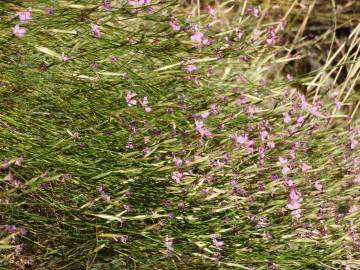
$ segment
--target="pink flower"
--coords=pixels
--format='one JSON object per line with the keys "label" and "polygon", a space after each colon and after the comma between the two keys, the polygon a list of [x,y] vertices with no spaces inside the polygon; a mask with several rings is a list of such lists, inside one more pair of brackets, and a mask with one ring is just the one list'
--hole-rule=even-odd
{"label": "pink flower", "polygon": [[224,242],[220,240],[221,238],[221,236],[219,235],[213,235],[212,238],[213,245],[220,249],[223,247],[224,243]]}
{"label": "pink flower", "polygon": [[94,37],[99,38],[100,38],[101,34],[99,25],[95,24],[91,24],[91,33]]}
{"label": "pink flower", "polygon": [[275,143],[273,141],[269,141],[268,143],[267,141],[267,147],[271,148],[271,149],[275,147]]}
{"label": "pink flower", "polygon": [[245,33],[241,29],[237,28],[235,31],[236,37],[239,41]]}
{"label": "pink flower", "polygon": [[208,117],[210,114],[211,113],[207,111],[201,114],[202,119],[204,119],[208,118]]}
{"label": "pink flower", "polygon": [[171,177],[175,182],[179,184],[183,178],[183,176],[184,176],[182,172],[174,171],[176,172],[173,172]]}
{"label": "pink flower", "polygon": [[290,174],[288,173],[292,170],[287,166],[283,166],[285,167],[282,167],[282,173],[285,175]]}
{"label": "pink flower", "polygon": [[202,32],[199,31],[198,26],[195,26],[194,29],[194,34],[190,37],[192,41],[198,45],[203,45],[205,46],[210,44],[210,42],[209,38],[205,36]]}
{"label": "pink flower", "polygon": [[309,165],[301,161],[300,162],[301,169],[304,173],[305,172],[309,170],[312,169],[312,166]]}
{"label": "pink flower", "polygon": [[12,30],[13,34],[14,34],[18,37],[24,37],[24,36],[27,31],[27,29],[22,27],[21,28],[19,24],[16,24],[16,26],[12,28]]}
{"label": "pink flower", "polygon": [[290,210],[296,210],[300,208],[301,206],[302,197],[300,193],[296,190],[296,186],[294,185],[292,185],[290,186],[289,201],[287,205],[287,208]]}
{"label": "pink flower", "polygon": [[132,99],[136,96],[137,96],[137,94],[133,92],[129,91],[128,90],[126,97],[125,97],[127,104],[129,107],[133,106],[137,104],[137,100],[136,99]]}
{"label": "pink flower", "polygon": [[358,143],[359,142],[355,139],[353,138],[352,137],[350,147],[351,149],[355,149],[357,147]]}
{"label": "pink flower", "polygon": [[291,120],[291,118],[288,112],[284,112],[286,113],[283,113],[283,120],[285,124],[286,122],[286,124],[290,122]]}
{"label": "pink flower", "polygon": [[308,108],[309,104],[308,104],[304,95],[300,94],[298,94],[299,97],[301,101],[301,109],[305,109]]}
{"label": "pink flower", "polygon": [[197,30],[191,37],[191,40],[196,43],[200,43],[201,45],[204,35],[203,33]]}
{"label": "pink flower", "polygon": [[288,73],[286,76],[286,78],[289,82],[293,81],[293,76],[292,75]]}
{"label": "pink flower", "polygon": [[320,181],[316,181],[314,185],[314,186],[318,191],[322,191],[323,186],[321,185]]}
{"label": "pink flower", "polygon": [[170,19],[170,25],[174,31],[180,31],[181,27],[179,22],[175,16],[171,16]]}
{"label": "pink flower", "polygon": [[31,20],[32,16],[32,10],[30,6],[26,11],[22,11],[16,12],[16,14],[19,18],[21,22],[26,22],[30,20]]}
{"label": "pink flower", "polygon": [[340,110],[342,105],[342,103],[340,101],[336,100],[335,101],[335,105],[336,109]]}
{"label": "pink flower", "polygon": [[212,114],[217,115],[215,114],[219,114],[221,110],[220,110],[219,106],[218,106],[215,104],[211,104],[210,107],[211,110],[210,110]]}
{"label": "pink flower", "polygon": [[279,157],[279,164],[283,166],[284,165],[286,165],[288,161],[286,157],[285,158],[281,157]]}
{"label": "pink flower", "polygon": [[275,31],[273,27],[270,27],[268,31],[268,33],[266,41],[268,45],[274,45],[276,43],[276,39],[277,39]]}
{"label": "pink flower", "polygon": [[61,58],[63,62],[66,62],[70,60],[70,57],[67,56],[63,53],[62,52]]}
{"label": "pink flower", "polygon": [[212,136],[211,132],[206,128],[204,128],[204,125],[202,120],[196,120],[195,122],[195,126],[196,130],[201,136],[201,138],[208,137],[206,138],[211,138]]}
{"label": "pink flower", "polygon": [[285,31],[286,23],[285,21],[281,21],[280,24],[280,29],[281,31]]}
{"label": "pink flower", "polygon": [[301,204],[297,201],[291,201],[287,204],[287,208],[290,210],[296,210],[300,208],[301,206]]}
{"label": "pink flower", "polygon": [[269,133],[266,131],[262,131],[261,133],[260,131],[260,136],[262,141],[266,140],[266,138],[267,138]]}
{"label": "pink flower", "polygon": [[190,74],[197,70],[197,68],[191,61],[187,63],[185,67],[185,68],[187,72],[188,73]]}
{"label": "pink flower", "polygon": [[300,116],[297,120],[298,125],[299,124],[302,124],[304,122],[305,118],[302,116]]}
{"label": "pink flower", "polygon": [[140,103],[144,108],[146,112],[151,112],[152,109],[148,106],[148,98],[146,95],[141,102],[141,100],[139,101]]}
{"label": "pink flower", "polygon": [[247,134],[241,135],[240,136],[235,133],[236,134],[232,134],[230,137],[231,139],[235,141],[236,144],[243,144],[247,142],[248,140],[248,136]]}
{"label": "pink flower", "polygon": [[128,0],[128,4],[134,6],[132,7],[138,8],[150,3],[150,0]]}
{"label": "pink flower", "polygon": [[103,0],[102,3],[102,8],[106,10],[111,10],[112,9],[111,2],[108,0]]}
{"label": "pink flower", "polygon": [[208,13],[213,19],[217,19],[216,14],[215,8],[214,10],[210,5],[207,5],[207,9]]}
{"label": "pink flower", "polygon": [[259,9],[251,7],[250,6],[247,10],[247,12],[251,14],[255,17],[259,17],[260,12]]}

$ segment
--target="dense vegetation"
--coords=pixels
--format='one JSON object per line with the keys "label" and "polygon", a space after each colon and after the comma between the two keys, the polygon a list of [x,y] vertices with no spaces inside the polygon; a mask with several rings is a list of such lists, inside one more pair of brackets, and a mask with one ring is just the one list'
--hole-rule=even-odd
{"label": "dense vegetation", "polygon": [[[0,3],[0,161],[0,267],[7,269],[286,269],[360,269],[359,202],[360,165],[359,146],[360,129],[352,111],[350,116],[336,113],[342,106],[341,100],[325,101],[320,90],[304,92],[304,85],[316,86],[326,82],[326,71],[337,66],[331,62],[314,74],[277,74],[276,70],[294,59],[284,42],[287,30],[285,21],[264,19],[259,8],[244,5],[239,7],[235,17],[226,17],[231,10],[231,1],[202,10],[197,5],[192,12],[178,6],[178,1],[69,1],[17,1]],[[356,82],[352,74],[342,92],[347,96],[355,92]],[[357,57],[342,61],[339,66],[351,65],[359,68]],[[353,32],[355,47],[360,31],[359,25]]]}

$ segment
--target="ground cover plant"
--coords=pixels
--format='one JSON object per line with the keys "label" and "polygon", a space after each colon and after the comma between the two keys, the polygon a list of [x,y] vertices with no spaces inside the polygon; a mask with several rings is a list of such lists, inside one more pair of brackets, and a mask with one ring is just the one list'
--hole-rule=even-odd
{"label": "ground cover plant", "polygon": [[[216,9],[209,5],[204,12],[198,5],[191,13],[180,8],[177,1],[130,0],[126,1],[5,1],[0,3],[0,126],[1,165],[0,174],[0,266],[4,269],[287,269],[360,269],[359,202],[360,164],[358,143],[360,131],[355,118],[334,113],[334,104],[321,101],[321,91],[309,97],[298,89],[298,84],[312,82],[317,74],[298,77],[294,74],[274,77],[274,69],[293,60],[283,42],[287,27],[284,21],[260,20],[262,10],[243,3],[234,21],[223,18],[231,11],[231,1],[219,4]],[[344,124],[332,126],[333,119],[341,119]],[[341,64],[359,65],[357,59]],[[352,34],[358,38],[359,25]]]}

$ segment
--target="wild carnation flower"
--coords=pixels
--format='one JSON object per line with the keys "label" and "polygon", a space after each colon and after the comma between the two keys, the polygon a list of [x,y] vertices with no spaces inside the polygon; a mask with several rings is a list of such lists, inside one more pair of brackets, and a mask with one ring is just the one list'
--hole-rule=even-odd
{"label": "wild carnation flower", "polygon": [[170,25],[174,31],[180,31],[181,29],[180,23],[179,22],[175,16],[171,16],[170,19]]}
{"label": "wild carnation flower", "polygon": [[188,73],[190,74],[197,70],[197,67],[190,61],[186,64],[185,68],[187,72]]}
{"label": "wild carnation flower", "polygon": [[112,8],[111,2],[108,0],[103,0],[102,3],[102,8],[106,10],[111,10]]}
{"label": "wild carnation flower", "polygon": [[350,147],[351,149],[355,149],[357,147],[358,143],[358,141],[354,138],[352,138],[351,141]]}
{"label": "wild carnation flower", "polygon": [[137,100],[136,99],[132,99],[136,96],[137,96],[137,94],[133,92],[129,91],[128,91],[125,98],[128,106],[130,107],[135,105],[137,104]]}
{"label": "wild carnation flower", "polygon": [[216,13],[215,9],[210,6],[211,5],[207,5],[207,9],[208,13],[214,20],[217,19]]}
{"label": "wild carnation flower", "polygon": [[99,25],[95,24],[91,24],[91,33],[94,37],[99,38],[101,37],[101,34]]}
{"label": "wild carnation flower", "polygon": [[249,7],[247,10],[247,12],[251,14],[255,17],[259,17],[260,13],[260,12],[258,8]]}
{"label": "wild carnation flower", "polygon": [[19,18],[21,22],[26,22],[30,20],[31,20],[32,16],[32,10],[30,6],[27,10],[23,11],[16,12],[16,14]]}
{"label": "wild carnation flower", "polygon": [[202,138],[204,137],[211,138],[212,136],[211,132],[206,128],[204,128],[204,125],[202,120],[196,120],[195,123],[196,131],[200,134]]}
{"label": "wild carnation flower", "polygon": [[287,208],[290,210],[296,210],[300,208],[301,206],[302,197],[300,193],[296,190],[296,186],[294,185],[293,184],[290,188],[289,199],[289,203],[288,201]]}
{"label": "wild carnation flower", "polygon": [[61,58],[63,62],[66,62],[70,60],[70,57],[67,56],[63,53],[62,52]]}
{"label": "wild carnation flower", "polygon": [[21,28],[19,24],[16,24],[15,27],[12,28],[12,30],[13,34],[14,34],[18,37],[24,37],[27,31],[27,29],[22,27]]}
{"label": "wild carnation flower", "polygon": [[200,31],[197,25],[196,27],[195,25],[194,29],[194,33],[195,34],[191,35],[191,40],[199,46],[203,45],[205,46],[210,44],[210,42],[209,38],[204,35],[204,33],[200,32]]}
{"label": "wild carnation flower", "polygon": [[293,81],[293,76],[292,75],[288,73],[286,76],[286,78],[289,82]]}
{"label": "wild carnation flower", "polygon": [[269,141],[268,143],[267,141],[267,147],[272,149],[273,148],[275,147],[275,143],[273,141]]}
{"label": "wild carnation flower", "polygon": [[219,235],[213,235],[212,237],[212,241],[213,245],[220,249],[224,246],[224,242],[220,240],[221,238],[221,236]]}
{"label": "wild carnation flower", "polygon": [[266,41],[268,45],[274,45],[276,42],[277,37],[275,31],[273,27],[270,27],[268,31],[268,35]]}
{"label": "wild carnation flower", "polygon": [[300,162],[300,166],[302,171],[305,172],[313,168],[309,165],[301,161]]}
{"label": "wild carnation flower", "polygon": [[183,176],[184,176],[182,172],[180,172],[176,171],[172,173],[172,177],[171,177],[175,182],[179,184],[183,178]]}
{"label": "wild carnation flower", "polygon": [[148,106],[148,97],[146,96],[142,99],[144,100],[139,100],[139,102],[144,108],[146,112],[151,112],[152,109]]}
{"label": "wild carnation flower", "polygon": [[235,31],[235,33],[237,40],[240,40],[245,33],[244,34],[244,30],[243,32],[240,28],[237,28]]}
{"label": "wild carnation flower", "polygon": [[138,8],[148,4],[150,4],[150,0],[128,0],[128,4],[134,6],[132,7]]}
{"label": "wild carnation flower", "polygon": [[283,113],[283,120],[285,124],[286,122],[286,124],[290,122],[291,120],[291,118],[288,112],[284,112],[286,113]]}
{"label": "wild carnation flower", "polygon": [[260,136],[262,141],[266,140],[266,138],[267,138],[269,133],[266,131],[262,131],[261,133],[260,131]]}
{"label": "wild carnation flower", "polygon": [[316,181],[314,185],[314,186],[318,191],[322,191],[323,186],[321,185],[320,181]]}

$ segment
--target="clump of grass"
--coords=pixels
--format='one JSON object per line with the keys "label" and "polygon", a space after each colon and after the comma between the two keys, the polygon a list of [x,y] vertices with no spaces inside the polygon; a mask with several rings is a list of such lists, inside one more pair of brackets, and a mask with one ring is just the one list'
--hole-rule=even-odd
{"label": "clump of grass", "polygon": [[[32,5],[31,19],[21,23],[15,13],[28,7],[26,1],[22,7],[2,3],[1,46],[1,87],[0,138],[2,166],[0,188],[1,225],[0,244],[2,265],[18,269],[211,269],[217,267],[225,269],[355,269],[359,267],[359,148],[357,144],[360,131],[356,126],[329,128],[329,123],[333,118],[332,105],[324,104],[317,98],[310,104],[290,80],[268,79],[269,72],[279,64],[289,61],[278,42],[281,32],[270,22],[259,22],[256,11],[244,8],[239,21],[221,25],[225,4],[209,14],[197,10],[189,18],[173,2],[119,1],[110,7],[95,1],[66,1],[55,4],[50,11],[46,1]],[[26,28],[26,33],[21,37],[20,28]],[[11,32],[18,22],[20,27]]]}

